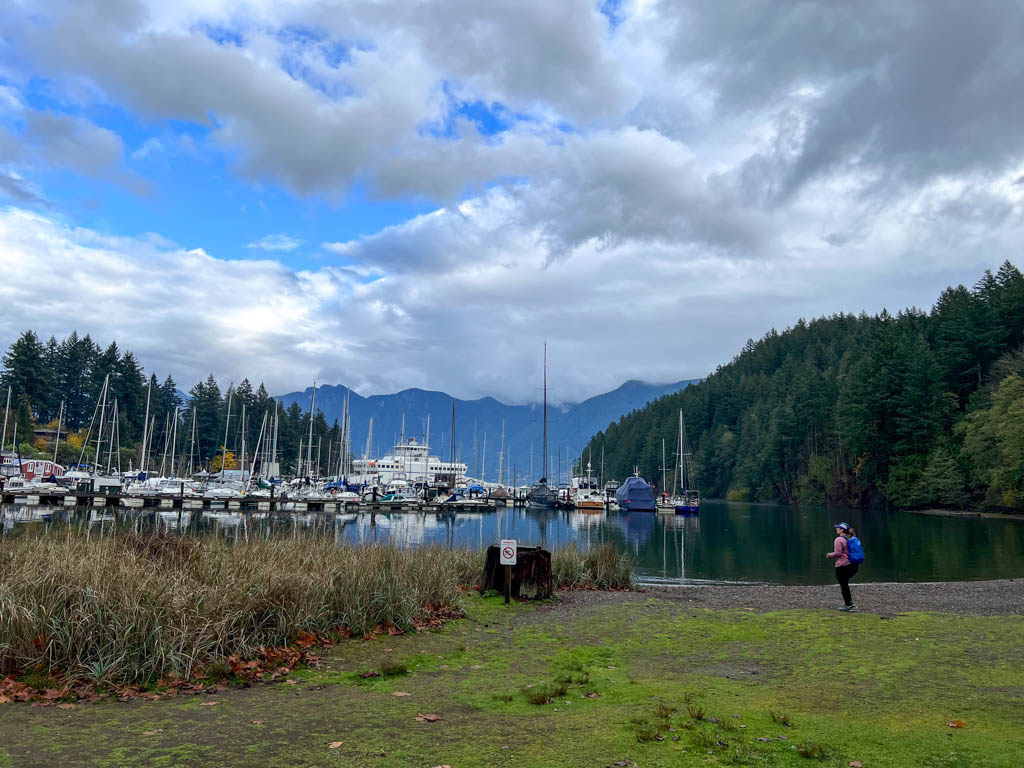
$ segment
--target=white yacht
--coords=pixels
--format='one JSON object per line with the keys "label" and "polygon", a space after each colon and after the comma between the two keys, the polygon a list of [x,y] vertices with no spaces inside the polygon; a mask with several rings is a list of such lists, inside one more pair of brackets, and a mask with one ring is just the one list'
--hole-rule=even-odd
{"label": "white yacht", "polygon": [[438,457],[429,453],[429,445],[420,442],[415,438],[410,438],[394,446],[393,453],[376,459],[365,458],[353,460],[354,481],[384,487],[397,480],[403,480],[412,485],[427,483],[431,485],[446,485],[450,487],[460,484],[465,484],[467,465],[461,462],[445,462]]}

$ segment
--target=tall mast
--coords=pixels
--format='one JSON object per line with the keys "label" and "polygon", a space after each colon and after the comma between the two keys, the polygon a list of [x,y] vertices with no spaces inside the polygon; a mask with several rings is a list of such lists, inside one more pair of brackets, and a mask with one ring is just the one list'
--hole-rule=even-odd
{"label": "tall mast", "polygon": [[9,417],[11,394],[12,389],[10,385],[8,388],[4,420],[2,433],[2,437],[0,437],[0,450],[2,450],[6,440],[6,434]]}
{"label": "tall mast", "polygon": [[117,401],[115,397],[113,408],[113,415],[111,425],[107,464],[106,469],[106,473],[109,477],[113,456],[114,438],[116,422],[118,417]]}
{"label": "tall mast", "polygon": [[405,440],[405,414],[403,411],[402,416],[401,425],[400,442],[404,444]]}
{"label": "tall mast", "polygon": [[240,464],[243,480],[245,476],[246,458],[246,404],[243,400],[241,419],[241,462]]}
{"label": "tall mast", "polygon": [[190,444],[188,470],[187,473],[190,478],[193,475],[194,469],[193,459],[196,434],[196,409],[194,405],[193,410],[193,415],[190,433]]}
{"label": "tall mast", "polygon": [[499,456],[499,464],[498,483],[504,485],[504,450],[505,428],[505,421],[503,418],[502,422],[501,445]]}
{"label": "tall mast", "polygon": [[315,379],[314,381],[311,396],[311,405],[309,417],[309,433],[307,443],[307,452],[305,470],[306,475],[311,475],[312,448],[313,421],[315,413],[315,406],[316,384]]}
{"label": "tall mast", "polygon": [[485,476],[486,456],[486,432],[484,432],[483,437],[482,449],[481,456],[481,481],[486,482]]}
{"label": "tall mast", "polygon": [[101,453],[101,440],[105,419],[106,401],[109,383],[109,373],[105,377],[104,384],[101,392],[100,421],[97,437],[97,443],[95,460],[94,465],[94,470],[98,470]]}
{"label": "tall mast", "polygon": [[543,381],[543,456],[547,457],[548,440],[547,429],[547,419],[546,415],[547,411],[546,356],[546,340],[544,346],[544,358]]}
{"label": "tall mast", "polygon": [[223,482],[226,460],[227,444],[233,394],[233,385],[229,385],[229,397],[227,409],[224,438],[222,449],[221,479]]}
{"label": "tall mast", "polygon": [[142,446],[141,450],[142,454],[139,458],[140,466],[140,472],[145,473],[147,465],[146,458],[146,451],[149,423],[150,401],[153,377],[151,376],[148,383],[147,390],[147,396],[144,420],[144,430],[142,438]]}
{"label": "tall mast", "polygon": [[372,446],[373,424],[373,419],[374,418],[370,417],[365,451],[364,458],[368,460],[371,458]]}
{"label": "tall mast", "polygon": [[176,475],[177,463],[176,449],[177,445],[177,436],[179,408],[175,407],[173,415],[173,420],[171,434],[171,448],[170,452],[171,460],[169,467],[171,471],[172,476]]}
{"label": "tall mast", "polygon": [[662,493],[665,493],[667,489],[666,486],[666,468],[665,445],[665,441],[666,440],[662,439],[662,476],[663,474],[662,483]]}
{"label": "tall mast", "polygon": [[168,449],[170,441],[170,414],[168,413],[165,417],[165,437],[163,455],[160,468],[160,476],[165,477],[166,464],[167,464]]}
{"label": "tall mast", "polygon": [[59,445],[61,425],[62,421],[64,406],[64,400],[62,399],[59,412],[58,421],[57,432],[54,450],[54,454],[53,463],[56,464],[57,460],[57,453]]}

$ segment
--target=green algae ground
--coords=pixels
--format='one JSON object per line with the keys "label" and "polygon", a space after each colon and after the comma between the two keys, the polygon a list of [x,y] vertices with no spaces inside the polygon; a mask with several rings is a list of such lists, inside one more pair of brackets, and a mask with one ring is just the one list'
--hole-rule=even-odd
{"label": "green algae ground", "polygon": [[[916,613],[883,618],[877,615],[799,610],[768,612],[695,610],[663,598],[640,593],[594,594],[594,599],[504,606],[500,598],[466,597],[467,617],[438,632],[346,642],[333,649],[321,668],[299,671],[288,681],[219,693],[150,702],[107,702],[64,709],[0,705],[0,766],[62,765],[137,766],[580,766],[849,766],[1016,766],[1024,750],[1024,620],[1020,617],[969,617]],[[442,720],[416,719],[418,714],[438,714]]]}

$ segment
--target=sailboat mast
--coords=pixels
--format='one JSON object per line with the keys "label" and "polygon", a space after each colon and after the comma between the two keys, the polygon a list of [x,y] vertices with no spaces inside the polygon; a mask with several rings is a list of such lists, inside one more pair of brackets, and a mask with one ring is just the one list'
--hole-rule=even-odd
{"label": "sailboat mast", "polygon": [[0,450],[2,450],[6,440],[6,436],[7,426],[9,419],[10,405],[12,389],[10,385],[8,388],[4,420],[2,432],[2,437],[0,437]]}
{"label": "sailboat mast", "polygon": [[145,473],[146,469],[146,450],[149,424],[150,402],[153,377],[151,376],[148,383],[147,390],[147,396],[144,420],[144,430],[142,438],[142,454],[139,458],[140,464],[140,472]]}
{"label": "sailboat mast", "polygon": [[65,403],[63,399],[62,399],[59,412],[58,421],[57,432],[54,450],[54,454],[53,463],[56,464],[57,460],[57,453],[59,445],[61,425],[62,421],[64,407]]}
{"label": "sailboat mast", "polygon": [[224,440],[222,448],[221,481],[225,477],[224,473],[226,460],[227,444],[233,395],[233,386],[230,386],[225,427]]}
{"label": "sailboat mast", "polygon": [[193,460],[195,444],[196,430],[196,409],[194,405],[193,410],[193,415],[190,433],[190,444],[188,470],[188,476],[191,477],[194,472],[194,465]]}
{"label": "sailboat mast", "polygon": [[171,432],[171,446],[170,455],[171,459],[169,467],[172,476],[176,476],[177,462],[176,450],[177,444],[177,438],[178,418],[179,408],[175,407],[173,415],[173,420]]}
{"label": "sailboat mast", "polygon": [[101,394],[100,417],[99,429],[97,436],[97,444],[94,465],[94,469],[98,470],[99,462],[101,459],[101,439],[105,420],[106,406],[106,402],[109,384],[109,374],[106,374]]}
{"label": "sailboat mast", "polygon": [[243,402],[241,417],[241,460],[240,465],[242,474],[241,476],[244,480],[246,465],[246,434],[247,430],[246,419],[246,403]]}
{"label": "sailboat mast", "polygon": [[313,424],[315,408],[316,383],[314,380],[311,396],[311,405],[309,417],[309,430],[306,449],[305,476],[312,476],[311,468],[312,466],[312,446]]}
{"label": "sailboat mast", "polygon": [[113,453],[115,427],[118,415],[117,410],[117,401],[115,397],[113,408],[113,415],[111,425],[108,453],[108,459],[106,467],[106,474],[109,476],[111,468]]}
{"label": "sailboat mast", "polygon": [[546,348],[546,340],[544,346],[543,381],[543,455],[547,461],[548,438],[547,431],[547,388],[546,361],[547,357]]}

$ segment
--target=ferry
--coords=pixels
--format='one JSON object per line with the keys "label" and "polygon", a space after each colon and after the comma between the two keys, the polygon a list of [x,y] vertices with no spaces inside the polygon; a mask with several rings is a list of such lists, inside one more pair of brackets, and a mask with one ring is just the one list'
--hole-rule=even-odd
{"label": "ferry", "polygon": [[443,485],[449,487],[466,484],[467,464],[460,462],[446,462],[429,452],[429,445],[420,442],[415,438],[410,438],[395,445],[392,453],[376,459],[365,458],[353,460],[354,482],[385,487],[398,480],[403,480],[411,486],[427,484],[434,486]]}

